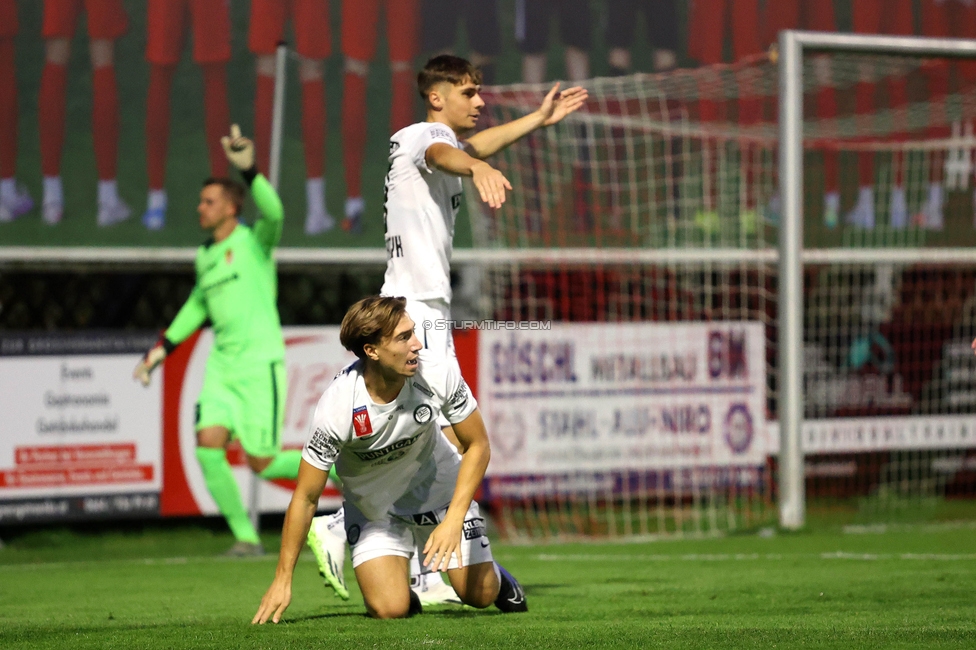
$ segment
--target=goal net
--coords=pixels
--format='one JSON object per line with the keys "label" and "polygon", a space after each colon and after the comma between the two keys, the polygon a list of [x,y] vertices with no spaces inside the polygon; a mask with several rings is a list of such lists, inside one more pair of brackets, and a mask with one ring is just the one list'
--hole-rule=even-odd
{"label": "goal net", "polygon": [[[777,66],[764,55],[730,66],[591,80],[589,105],[557,126],[537,132],[500,154],[497,164],[516,189],[498,212],[468,203],[477,247],[489,250],[466,260],[455,304],[484,319],[538,324],[538,331],[497,329],[479,334],[492,342],[491,364],[483,358],[477,383],[494,450],[486,492],[503,533],[514,540],[606,536],[708,534],[775,524],[778,446],[777,322],[779,304],[776,248],[781,210],[777,185]],[[976,517],[976,381],[972,341],[976,301],[976,256],[959,247],[974,242],[972,168],[975,87],[965,66],[942,60],[860,54],[817,54],[804,60],[804,377],[805,407],[802,441],[809,512],[845,523],[882,523],[898,519]],[[519,85],[486,89],[488,126],[534,111],[547,87]]]}

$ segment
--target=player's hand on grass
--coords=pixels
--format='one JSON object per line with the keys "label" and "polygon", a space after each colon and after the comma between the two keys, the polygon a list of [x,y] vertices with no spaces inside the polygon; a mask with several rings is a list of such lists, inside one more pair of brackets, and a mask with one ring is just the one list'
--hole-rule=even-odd
{"label": "player's hand on grass", "polygon": [[242,136],[240,128],[237,124],[233,124],[230,131],[230,135],[221,137],[221,143],[223,147],[227,158],[238,170],[246,171],[254,167],[255,161],[255,150],[253,141],[246,137]]}
{"label": "player's hand on grass", "polygon": [[548,126],[558,123],[568,115],[582,107],[588,97],[588,92],[585,88],[578,86],[559,92],[559,85],[558,81],[548,93],[538,111],[543,119],[543,126]]}
{"label": "player's hand on grass", "polygon": [[506,199],[505,190],[512,191],[512,186],[502,173],[487,163],[481,162],[472,167],[472,180],[480,195],[481,200],[486,203],[493,209],[499,209]]}
{"label": "player's hand on grass", "polygon": [[282,615],[289,605],[291,598],[291,581],[276,578],[272,583],[262,599],[261,603],[257,612],[251,622],[253,624],[265,624],[270,618],[272,622],[277,624],[280,620]]}
{"label": "player's hand on grass", "polygon": [[138,380],[145,386],[149,386],[151,372],[162,363],[166,356],[166,351],[161,342],[149,350],[140,361],[137,365],[133,373],[133,378]]}
{"label": "player's hand on grass", "polygon": [[463,568],[460,547],[463,522],[456,523],[451,520],[447,519],[436,526],[428,538],[423,550],[426,560],[423,565],[434,571],[446,571],[450,562],[453,553],[457,557],[458,568]]}

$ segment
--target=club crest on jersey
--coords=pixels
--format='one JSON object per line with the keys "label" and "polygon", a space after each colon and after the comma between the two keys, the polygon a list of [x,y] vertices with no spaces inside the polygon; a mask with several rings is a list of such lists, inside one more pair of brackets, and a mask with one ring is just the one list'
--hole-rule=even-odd
{"label": "club crest on jersey", "polygon": [[353,409],[353,423],[356,437],[362,437],[373,433],[369,416],[366,406],[361,406]]}
{"label": "club crest on jersey", "polygon": [[428,404],[421,404],[415,408],[413,415],[415,421],[419,424],[424,424],[430,420],[433,414],[433,410]]}
{"label": "club crest on jersey", "polygon": [[228,249],[225,253],[225,263],[230,265],[233,261],[233,253],[231,249]]}

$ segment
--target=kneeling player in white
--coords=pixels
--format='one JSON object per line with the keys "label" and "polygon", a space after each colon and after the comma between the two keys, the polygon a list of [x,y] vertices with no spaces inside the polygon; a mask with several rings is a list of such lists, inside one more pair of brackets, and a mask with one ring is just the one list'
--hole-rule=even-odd
{"label": "kneeling player in white", "polygon": [[[292,574],[332,464],[343,482],[346,535],[352,550],[352,561],[369,615],[378,618],[402,618],[420,610],[420,603],[407,582],[409,557],[420,547],[424,571],[446,570],[454,590],[464,603],[482,609],[493,603],[503,611],[526,611],[524,594],[518,583],[494,561],[473,494],[484,475],[490,453],[487,434],[475,400],[454,365],[423,351],[402,298],[370,297],[355,304],[345,315],[340,334],[341,343],[360,358],[337,375],[318,403],[301,464],[297,486],[285,518],[280,556],[275,576],[252,622],[278,621],[290,602]],[[436,413],[442,413],[452,425],[463,451],[460,457],[436,427]]]}

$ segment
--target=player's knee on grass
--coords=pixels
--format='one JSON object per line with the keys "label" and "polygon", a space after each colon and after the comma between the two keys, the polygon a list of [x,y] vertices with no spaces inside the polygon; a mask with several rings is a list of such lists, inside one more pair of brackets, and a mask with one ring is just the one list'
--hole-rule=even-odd
{"label": "player's knee on grass", "polygon": [[477,608],[486,608],[494,603],[499,593],[500,585],[492,562],[486,562],[448,571],[448,576],[452,586],[464,604]]}

